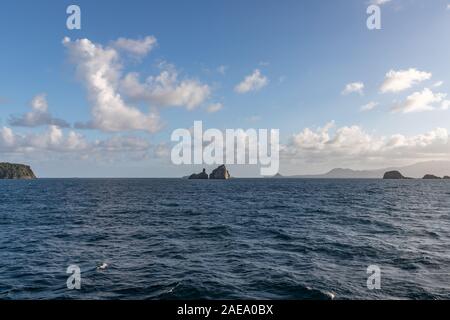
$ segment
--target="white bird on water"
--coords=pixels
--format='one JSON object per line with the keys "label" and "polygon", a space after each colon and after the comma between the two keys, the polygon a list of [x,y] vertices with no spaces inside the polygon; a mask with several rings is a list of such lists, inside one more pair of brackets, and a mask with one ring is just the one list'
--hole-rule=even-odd
{"label": "white bird on water", "polygon": [[105,263],[101,263],[103,264],[97,266],[97,270],[104,270],[109,266]]}

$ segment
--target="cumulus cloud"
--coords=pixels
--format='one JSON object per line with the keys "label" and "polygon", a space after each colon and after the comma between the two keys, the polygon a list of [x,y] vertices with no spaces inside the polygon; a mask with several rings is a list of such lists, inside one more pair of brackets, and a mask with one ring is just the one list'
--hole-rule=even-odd
{"label": "cumulus cloud", "polygon": [[443,102],[442,100],[441,109],[444,110],[449,110],[450,108],[450,100],[444,100]]}
{"label": "cumulus cloud", "polygon": [[83,135],[72,130],[67,132],[56,126],[50,125],[45,132],[23,134],[13,132],[12,128],[4,127],[0,129],[0,152],[6,153],[35,154],[47,154],[51,153],[61,155],[67,154],[70,158],[78,156],[84,159],[90,157],[108,157],[117,154],[124,154],[128,156],[132,156],[138,154],[146,154],[150,152],[151,146],[150,142],[145,139],[138,137],[116,135],[102,140],[98,139],[91,141],[87,140]]}
{"label": "cumulus cloud", "polygon": [[370,111],[376,108],[379,104],[379,103],[372,101],[365,105],[361,106],[360,111],[364,112],[366,111]]}
{"label": "cumulus cloud", "polygon": [[142,138],[130,136],[114,136],[104,140],[96,140],[94,144],[90,147],[92,148],[108,152],[126,152],[147,151],[150,147],[150,143]]}
{"label": "cumulus cloud", "polygon": [[257,69],[250,75],[246,76],[244,80],[235,87],[235,91],[238,93],[242,94],[247,93],[251,91],[257,91],[261,89],[267,85],[269,81],[268,78],[263,75],[259,69]]}
{"label": "cumulus cloud", "polygon": [[31,111],[22,115],[18,116],[13,116],[9,119],[9,123],[11,126],[28,127],[34,127],[50,125],[55,125],[61,127],[69,127],[70,125],[65,121],[61,119],[55,118],[49,113],[47,100],[45,94],[39,94],[32,99],[31,104]]}
{"label": "cumulus cloud", "polygon": [[430,89],[426,88],[420,92],[416,92],[407,97],[405,101],[393,107],[392,110],[394,112],[409,113],[416,112],[431,111],[435,109],[436,104],[441,103],[447,95],[442,93],[433,93]]}
{"label": "cumulus cloud", "polygon": [[406,160],[414,162],[432,159],[447,159],[450,155],[450,141],[448,129],[442,128],[437,128],[426,133],[410,136],[399,134],[388,136],[378,136],[368,133],[361,127],[356,125],[343,127],[335,129],[335,122],[330,122],[322,128],[318,128],[314,130],[307,128],[291,137],[289,144],[283,148],[283,157],[304,162],[314,163],[319,162],[330,162],[330,166],[358,164],[358,166],[375,162],[385,165],[392,160]]}
{"label": "cumulus cloud", "polygon": [[159,144],[155,146],[154,151],[155,156],[158,158],[166,159],[170,159],[170,155],[171,151],[170,147],[165,143],[159,143]]}
{"label": "cumulus cloud", "polygon": [[8,150],[14,147],[15,143],[15,136],[11,128],[5,127],[3,127],[0,132],[0,150]]}
{"label": "cumulus cloud", "polygon": [[207,108],[207,112],[210,113],[214,113],[220,111],[223,107],[224,106],[220,103],[216,103],[209,105]]}
{"label": "cumulus cloud", "polygon": [[92,110],[93,120],[88,126],[105,131],[110,132],[137,130],[152,132],[158,131],[161,127],[159,116],[156,112],[143,113],[137,108],[126,103],[118,91],[118,87],[120,80],[122,67],[119,61],[119,55],[116,49],[96,44],[87,39],[80,39],[75,41],[65,38],[63,42],[64,46],[68,49],[71,60],[76,64],[78,76],[80,77],[88,90],[89,98],[93,105]]}
{"label": "cumulus cloud", "polygon": [[157,39],[152,36],[148,36],[142,39],[136,39],[120,38],[113,42],[112,45],[115,48],[132,54],[137,57],[141,57],[145,56],[155,47],[157,43]]}
{"label": "cumulus cloud", "polygon": [[38,150],[55,151],[61,152],[68,151],[79,151],[84,149],[87,147],[87,143],[81,135],[73,131],[69,131],[68,135],[64,135],[63,130],[57,126],[51,124],[46,131],[38,134],[34,133],[24,134],[26,135],[14,133],[11,128],[3,127],[0,133],[0,150],[14,152],[29,152]]}
{"label": "cumulus cloud", "polygon": [[380,89],[380,93],[394,93],[402,91],[410,88],[416,84],[426,80],[428,80],[432,77],[431,73],[420,71],[414,68],[411,68],[407,70],[398,70],[400,71],[391,70],[386,74],[385,79]]}
{"label": "cumulus cloud", "polygon": [[355,83],[351,83],[347,84],[342,92],[343,95],[347,95],[353,93],[358,93],[361,95],[363,94],[364,86],[365,85],[361,82],[353,82]]}
{"label": "cumulus cloud", "polygon": [[137,101],[143,101],[158,106],[172,106],[185,107],[189,110],[196,108],[207,100],[210,95],[210,90],[209,86],[192,79],[178,80],[178,74],[174,67],[169,65],[156,77],[152,76],[148,77],[145,82],[141,82],[138,73],[128,73],[121,82],[120,90],[128,97]]}

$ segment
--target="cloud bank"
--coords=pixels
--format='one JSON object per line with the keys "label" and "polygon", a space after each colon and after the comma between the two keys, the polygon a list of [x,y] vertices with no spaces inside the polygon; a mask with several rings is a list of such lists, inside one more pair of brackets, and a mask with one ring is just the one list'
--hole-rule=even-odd
{"label": "cloud bank", "polygon": [[331,168],[343,165],[347,167],[352,165],[368,167],[372,164],[383,166],[398,162],[411,163],[426,160],[445,160],[450,158],[450,139],[448,130],[444,128],[437,128],[426,133],[410,136],[399,134],[387,136],[378,136],[368,133],[359,125],[346,126],[335,129],[335,122],[330,122],[323,127],[312,130],[307,128],[292,136],[289,142],[283,149],[283,158],[294,162],[307,163],[328,163]]}
{"label": "cloud bank", "polygon": [[45,94],[39,94],[32,99],[31,104],[31,111],[22,115],[18,116],[13,116],[9,119],[9,123],[11,126],[26,127],[36,127],[50,125],[54,125],[60,127],[70,127],[69,123],[61,119],[55,118],[49,113],[47,100]]}

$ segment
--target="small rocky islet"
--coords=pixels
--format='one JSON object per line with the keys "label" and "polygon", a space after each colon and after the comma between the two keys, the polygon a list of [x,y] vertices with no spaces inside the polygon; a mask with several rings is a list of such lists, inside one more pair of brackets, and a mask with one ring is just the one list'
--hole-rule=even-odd
{"label": "small rocky islet", "polygon": [[214,180],[227,180],[231,178],[231,176],[225,165],[222,165],[212,171],[212,172],[209,176],[206,172],[206,168],[200,173],[196,174],[192,174],[192,175],[188,177],[188,179],[193,180],[205,180],[209,179]]}
{"label": "small rocky islet", "polygon": [[[388,180],[394,180],[409,179],[413,179],[404,176],[398,171],[389,171],[384,174],[383,179]],[[432,174],[427,174],[421,179],[424,180],[439,180],[443,179],[446,180],[450,180],[450,176],[445,176],[442,178]]]}
{"label": "small rocky islet", "polygon": [[17,180],[27,180],[36,179],[36,177],[33,171],[30,166],[21,164],[9,163],[0,163],[0,179]]}
{"label": "small rocky islet", "polygon": [[439,177],[431,174],[428,174],[424,176],[423,179],[428,180],[436,180],[443,179]]}
{"label": "small rocky islet", "polygon": [[402,175],[399,171],[389,171],[384,174],[383,179],[389,179],[394,180],[407,179],[406,177]]}

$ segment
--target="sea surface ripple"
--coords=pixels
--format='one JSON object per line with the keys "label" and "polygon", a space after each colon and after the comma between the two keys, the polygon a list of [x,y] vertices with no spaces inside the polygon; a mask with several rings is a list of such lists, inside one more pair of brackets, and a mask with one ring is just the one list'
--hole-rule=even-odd
{"label": "sea surface ripple", "polygon": [[[450,299],[450,181],[325,180],[275,179],[234,179],[227,181],[200,181],[177,179],[40,179],[33,181],[0,181],[0,299],[332,299]],[[68,290],[66,268],[74,264],[81,268],[81,290]],[[381,290],[367,289],[367,268],[370,264],[381,267]],[[109,264],[105,270],[97,270],[96,266],[103,263]]]}

